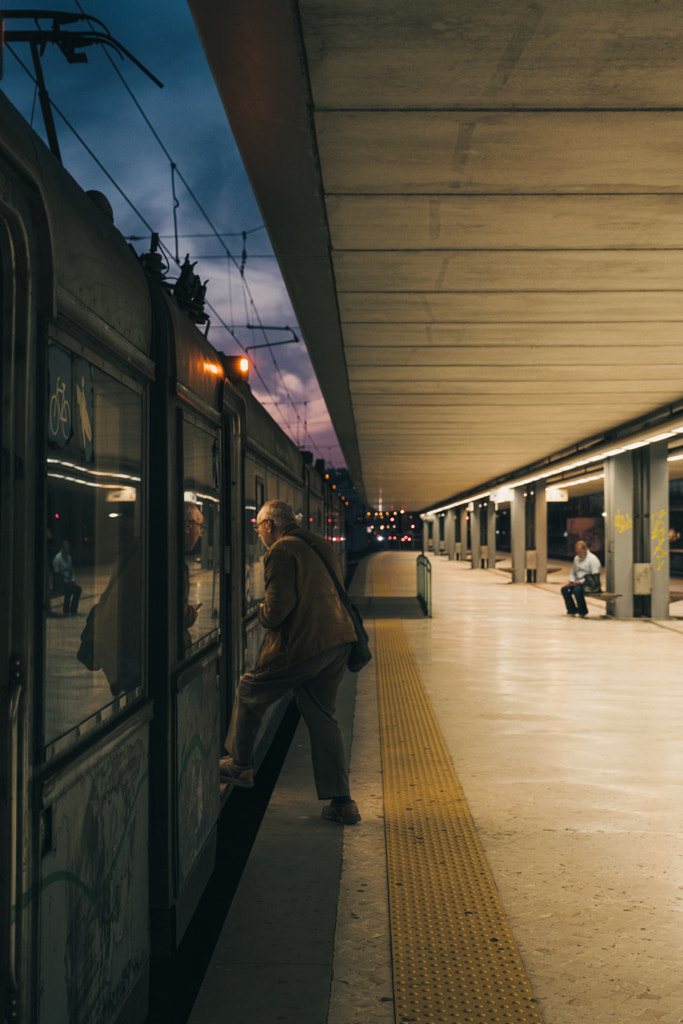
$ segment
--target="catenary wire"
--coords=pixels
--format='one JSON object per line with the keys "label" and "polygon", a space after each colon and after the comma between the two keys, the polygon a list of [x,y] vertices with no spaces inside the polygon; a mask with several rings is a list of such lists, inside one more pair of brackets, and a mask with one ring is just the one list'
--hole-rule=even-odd
{"label": "catenary wire", "polygon": [[[291,405],[298,422],[299,418],[294,401],[284,379],[278,363],[268,341],[267,335],[263,328],[261,318],[254,300],[253,295],[244,275],[244,264],[238,266],[236,259],[222,240],[222,236],[216,229],[207,213],[178,168],[153,125],[108,51],[102,46],[104,54],[129,95],[171,166],[172,170],[183,184],[188,194],[212,231],[213,235],[224,248],[228,260],[233,262],[240,272],[251,305],[260,327],[282,389]],[[87,21],[88,19],[79,0],[74,0],[75,5]]]}
{"label": "catenary wire", "polygon": [[[298,437],[301,419],[290,391],[285,382],[279,365],[272,350],[250,287],[244,273],[245,252],[243,252],[243,262],[241,267],[221,238],[239,234],[245,242],[246,235],[262,230],[263,226],[240,232],[219,233],[182,174],[174,163],[164,144],[107,51],[103,48],[105,55],[134,103],[171,166],[186,189],[188,194],[211,229],[210,233],[199,237],[214,237],[219,241],[228,259],[239,270],[242,281],[245,306],[245,318],[248,323],[247,297],[272,361],[280,386],[296,418],[296,433]],[[151,234],[153,229],[143,214],[120,186],[59,107],[50,99],[51,106],[114,188]],[[254,367],[262,386],[271,399],[288,433],[294,437],[294,430],[258,369]],[[244,351],[245,347],[214,307],[210,306],[212,313]],[[36,84],[33,74],[10,45],[6,44],[7,49],[30,79]],[[160,236],[159,245],[169,261],[178,264],[177,250],[175,257],[162,239],[169,236]],[[322,448],[314,439],[304,423],[304,438],[308,438],[312,449]],[[80,3],[75,0],[77,8],[83,13]],[[173,238],[181,237],[174,233]]]}

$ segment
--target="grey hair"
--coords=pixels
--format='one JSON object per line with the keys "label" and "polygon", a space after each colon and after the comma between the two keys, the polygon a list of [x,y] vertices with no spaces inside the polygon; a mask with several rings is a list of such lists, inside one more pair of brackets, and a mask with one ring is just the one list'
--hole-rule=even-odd
{"label": "grey hair", "polygon": [[282,527],[293,522],[296,522],[296,518],[292,508],[288,503],[278,499],[274,499],[266,502],[262,507],[257,518],[259,522],[270,518],[278,527]]}

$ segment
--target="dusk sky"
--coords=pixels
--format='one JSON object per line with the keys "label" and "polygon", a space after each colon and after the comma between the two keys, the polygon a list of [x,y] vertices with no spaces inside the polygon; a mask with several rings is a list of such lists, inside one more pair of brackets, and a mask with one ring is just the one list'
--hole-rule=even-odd
{"label": "dusk sky", "polygon": [[[283,329],[264,333],[245,328],[246,323],[292,328],[301,337],[278,268],[185,0],[84,0],[82,7],[74,0],[47,5],[45,9],[87,14],[103,22],[110,34],[164,85],[160,90],[130,59],[121,60],[111,47],[87,46],[87,63],[69,64],[56,46],[48,45],[41,63],[51,100],[92,152],[94,159],[58,114],[54,114],[63,164],[83,189],[100,189],[110,200],[117,226],[139,253],[149,249],[150,229],[159,233],[171,257],[170,278],[175,277],[174,183],[177,205],[177,252],[181,263],[188,252],[202,281],[208,280],[207,293],[211,323],[208,338],[216,348],[235,355],[241,350],[235,338],[245,347],[285,341],[293,336]],[[250,378],[252,390],[292,439],[336,468],[345,464],[302,341],[248,353],[255,365]],[[9,42],[5,51],[2,91],[44,139],[46,134],[34,84],[24,68],[34,74],[29,44]],[[31,27],[29,20],[7,19],[6,30]],[[37,9],[37,3],[13,0],[11,10]],[[88,30],[86,22],[77,22],[73,30]],[[244,274],[239,273],[245,246]],[[234,331],[233,338],[218,317]],[[49,18],[40,27],[50,28]]]}

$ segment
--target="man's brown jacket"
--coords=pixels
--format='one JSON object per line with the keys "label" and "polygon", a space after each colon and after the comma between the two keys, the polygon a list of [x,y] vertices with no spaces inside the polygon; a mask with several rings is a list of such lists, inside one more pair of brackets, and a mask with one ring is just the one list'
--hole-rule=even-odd
{"label": "man's brown jacket", "polygon": [[257,676],[279,672],[338,645],[354,641],[356,637],[352,620],[341,602],[333,581],[319,556],[302,538],[308,538],[314,542],[343,584],[339,562],[332,545],[321,537],[292,524],[285,527],[281,536],[268,550],[264,559],[265,600],[259,607],[259,619],[267,630],[254,671]]}

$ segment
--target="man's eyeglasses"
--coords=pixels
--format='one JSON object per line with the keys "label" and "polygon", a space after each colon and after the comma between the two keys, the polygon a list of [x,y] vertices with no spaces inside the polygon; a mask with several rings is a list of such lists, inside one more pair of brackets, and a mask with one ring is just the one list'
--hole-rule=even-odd
{"label": "man's eyeglasses", "polygon": [[185,528],[188,529],[193,527],[197,529],[203,533],[205,529],[204,524],[188,517],[185,521]]}
{"label": "man's eyeglasses", "polygon": [[268,519],[263,519],[265,520],[255,522],[253,525],[253,529],[256,534],[258,534],[261,527],[266,523],[272,521]]}

